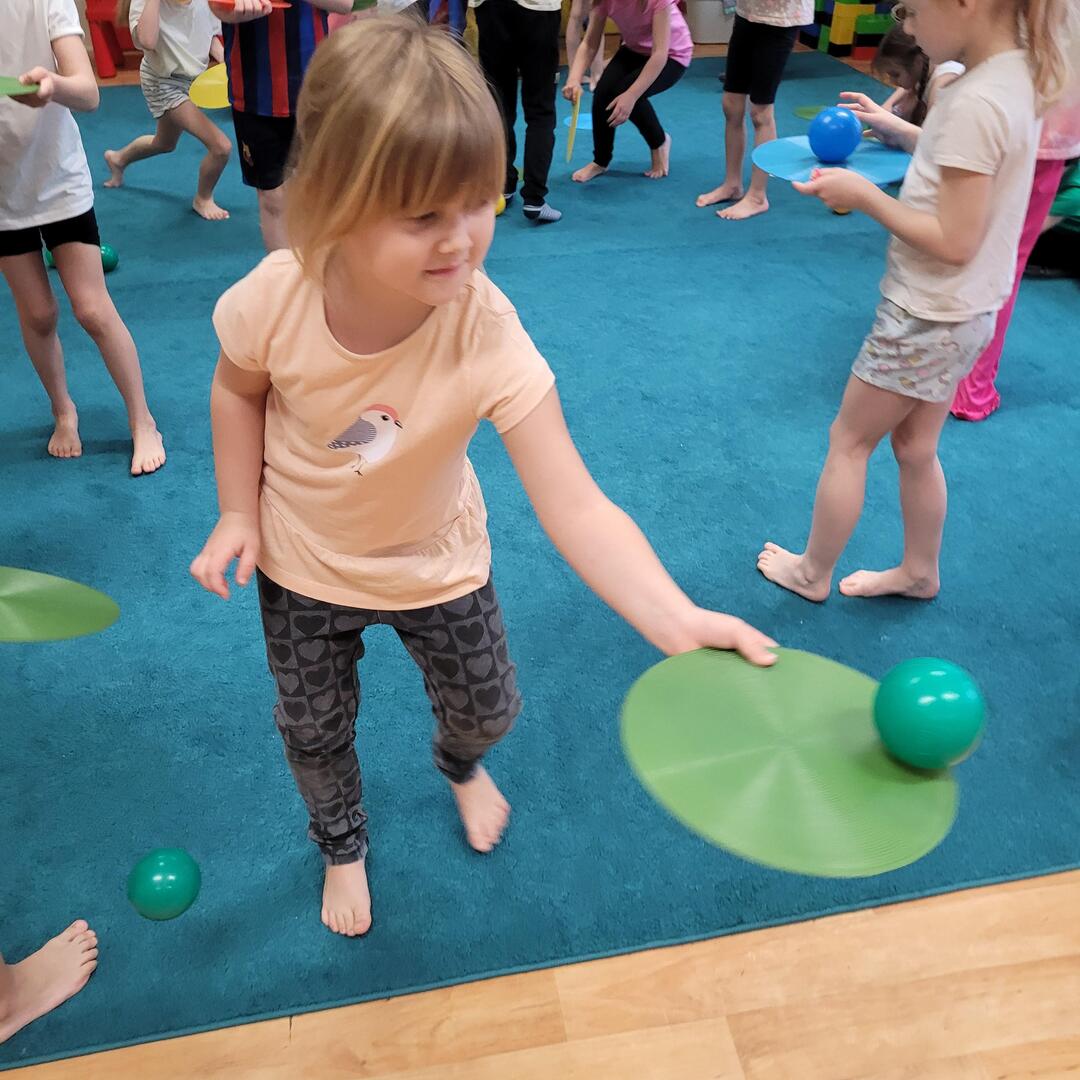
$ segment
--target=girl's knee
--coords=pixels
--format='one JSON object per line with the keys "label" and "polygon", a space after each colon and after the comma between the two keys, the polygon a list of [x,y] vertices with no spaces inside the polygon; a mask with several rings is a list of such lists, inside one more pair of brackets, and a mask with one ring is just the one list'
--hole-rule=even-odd
{"label": "girl's knee", "polygon": [[851,427],[839,417],[833,422],[829,430],[829,453],[839,453],[848,456],[869,458],[878,443],[878,439]]}
{"label": "girl's knee", "polygon": [[746,106],[746,96],[729,94],[725,93],[723,96],[723,110],[726,121],[736,123],[742,122],[745,118]]}
{"label": "girl's knee", "polygon": [[48,298],[37,299],[23,309],[22,320],[26,330],[36,336],[43,337],[49,336],[56,332],[58,323],[59,311],[58,304],[50,292]]}
{"label": "girl's knee", "polygon": [[106,289],[69,294],[73,313],[82,328],[92,337],[96,338],[105,332],[118,316]]}
{"label": "girl's knee", "polygon": [[214,139],[208,147],[208,151],[215,159],[228,161],[232,153],[232,144],[228,137],[223,133],[219,132],[219,137]]}
{"label": "girl's knee", "polygon": [[750,103],[750,115],[752,124],[756,128],[763,128],[775,123],[775,113],[773,105],[761,105]]}
{"label": "girl's knee", "polygon": [[924,467],[930,464],[937,458],[937,441],[918,435],[909,435],[902,430],[894,431],[891,437],[891,444],[895,458],[899,465],[907,467]]}

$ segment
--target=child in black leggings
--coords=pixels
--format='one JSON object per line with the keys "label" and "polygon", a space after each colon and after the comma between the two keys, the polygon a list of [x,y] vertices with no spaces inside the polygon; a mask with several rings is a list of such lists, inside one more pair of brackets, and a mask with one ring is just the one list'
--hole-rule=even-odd
{"label": "child in black leggings", "polygon": [[755,147],[777,138],[774,110],[775,98],[787,60],[795,45],[799,27],[814,22],[814,0],[738,0],[733,31],[728,50],[723,99],[725,124],[726,174],[720,186],[699,196],[696,201],[699,207],[728,202],[735,204],[717,211],[717,216],[726,220],[741,220],[768,211],[769,205],[766,195],[767,173],[753,167],[750,189],[744,195],[743,171],[746,148],[745,116],[748,96]]}
{"label": "child in black leggings", "polygon": [[653,161],[644,175],[655,180],[668,175],[671,139],[665,132],[648,98],[674,85],[685,72],[692,56],[693,45],[688,26],[676,0],[594,0],[584,41],[574,57],[562,95],[573,102],[581,92],[581,84],[585,71],[601,44],[606,20],[612,18],[619,30],[624,42],[607,64],[594,93],[592,108],[594,161],[573,173],[573,181],[585,183],[605,172],[613,155],[615,128],[629,119],[638,128],[650,149]]}

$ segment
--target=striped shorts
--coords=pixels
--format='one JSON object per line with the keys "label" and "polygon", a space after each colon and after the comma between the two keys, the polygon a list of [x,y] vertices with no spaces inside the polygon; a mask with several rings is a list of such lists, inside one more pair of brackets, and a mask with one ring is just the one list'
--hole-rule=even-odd
{"label": "striped shorts", "polygon": [[185,75],[162,76],[150,70],[143,64],[140,68],[140,81],[145,100],[153,118],[158,119],[167,112],[178,107],[189,98],[189,90],[192,80]]}

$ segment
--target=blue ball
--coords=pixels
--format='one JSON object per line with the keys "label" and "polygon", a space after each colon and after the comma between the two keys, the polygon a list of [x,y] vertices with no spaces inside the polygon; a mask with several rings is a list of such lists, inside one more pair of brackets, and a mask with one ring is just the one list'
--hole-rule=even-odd
{"label": "blue ball", "polygon": [[830,107],[819,113],[812,121],[809,128],[808,136],[811,149],[821,162],[828,164],[838,164],[847,160],[860,144],[862,137],[862,125],[851,110],[839,107]]}

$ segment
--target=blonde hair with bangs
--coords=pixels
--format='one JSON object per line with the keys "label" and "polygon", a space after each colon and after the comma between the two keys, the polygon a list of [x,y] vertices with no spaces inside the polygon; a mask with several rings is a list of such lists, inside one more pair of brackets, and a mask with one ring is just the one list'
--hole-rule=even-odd
{"label": "blonde hair with bangs", "polygon": [[458,200],[494,203],[502,188],[505,169],[505,136],[498,108],[476,63],[447,33],[406,16],[389,16],[360,21],[335,31],[318,46],[308,68],[298,102],[292,167],[286,191],[286,226],[290,245],[306,271],[316,277],[333,246],[363,223],[390,217],[414,217]]}

